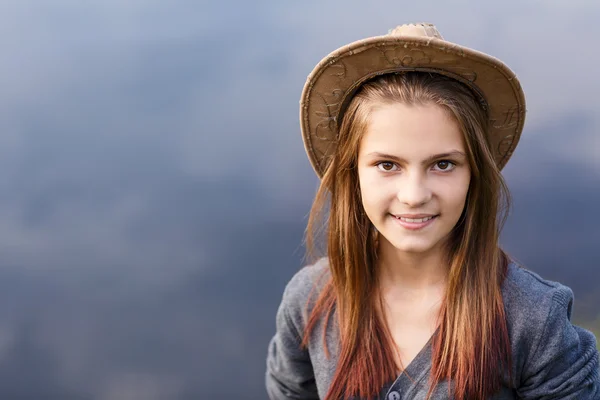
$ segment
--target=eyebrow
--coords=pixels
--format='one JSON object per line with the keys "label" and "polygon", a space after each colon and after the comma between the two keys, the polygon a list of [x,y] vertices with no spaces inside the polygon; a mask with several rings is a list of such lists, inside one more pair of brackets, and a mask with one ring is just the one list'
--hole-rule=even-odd
{"label": "eyebrow", "polygon": [[[428,164],[436,160],[446,158],[459,157],[464,158],[466,157],[465,153],[457,150],[454,150],[449,152],[433,155],[424,160],[421,164]],[[379,158],[389,159],[389,160],[398,162],[402,163],[406,163],[406,160],[396,156],[388,154],[377,152],[372,152],[366,155],[369,156],[373,156]]]}

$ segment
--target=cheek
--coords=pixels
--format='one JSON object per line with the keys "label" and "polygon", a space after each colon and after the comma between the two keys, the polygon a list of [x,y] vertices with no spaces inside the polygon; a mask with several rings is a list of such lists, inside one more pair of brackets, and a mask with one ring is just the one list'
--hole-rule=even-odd
{"label": "cheek", "polygon": [[446,196],[447,203],[450,207],[454,208],[456,213],[461,214],[464,208],[469,187],[469,179],[464,179],[459,182],[457,182],[451,187],[447,188]]}
{"label": "cheek", "polygon": [[377,213],[383,202],[384,195],[381,183],[379,182],[368,174],[359,175],[360,179],[359,181],[362,204],[369,218],[372,218]]}
{"label": "cheek", "polygon": [[369,187],[363,180],[363,182],[360,187],[361,198],[363,207],[365,211],[369,214],[371,210],[374,206],[376,203],[375,199],[373,197],[373,191],[369,189]]}

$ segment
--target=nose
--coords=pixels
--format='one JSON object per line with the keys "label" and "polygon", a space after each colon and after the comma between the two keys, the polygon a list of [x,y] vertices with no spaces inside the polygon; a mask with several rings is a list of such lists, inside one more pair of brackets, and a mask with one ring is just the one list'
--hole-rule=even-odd
{"label": "nose", "polygon": [[412,208],[416,208],[425,204],[431,200],[432,192],[428,185],[427,178],[422,173],[416,172],[406,173],[403,178],[399,181],[397,191],[397,198],[403,203]]}

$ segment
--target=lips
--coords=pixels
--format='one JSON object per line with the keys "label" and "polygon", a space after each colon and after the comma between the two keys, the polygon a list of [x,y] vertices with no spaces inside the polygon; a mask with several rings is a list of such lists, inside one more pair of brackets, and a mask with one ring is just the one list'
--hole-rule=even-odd
{"label": "lips", "polygon": [[418,213],[420,214],[390,214],[396,218],[400,219],[400,218],[408,220],[414,220],[425,219],[439,216],[439,214]]}
{"label": "lips", "polygon": [[435,222],[436,218],[440,215],[417,214],[419,215],[411,215],[411,217],[406,216],[402,215],[391,215],[397,223],[404,228],[410,230],[419,230],[426,227]]}
{"label": "lips", "polygon": [[395,217],[403,221],[413,223],[420,223],[425,222],[435,217],[436,216],[427,216],[429,217],[419,218],[413,218],[399,217]]}

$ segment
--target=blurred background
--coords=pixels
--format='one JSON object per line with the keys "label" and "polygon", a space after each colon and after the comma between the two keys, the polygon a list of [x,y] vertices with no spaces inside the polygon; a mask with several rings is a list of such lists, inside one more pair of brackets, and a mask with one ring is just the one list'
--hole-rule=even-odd
{"label": "blurred background", "polygon": [[266,348],[275,328],[275,315],[286,282],[303,265],[302,237],[317,181],[305,154],[299,130],[298,103],[305,79],[319,60],[337,47],[408,22],[434,22],[446,39],[498,56],[518,74],[528,98],[528,116],[521,142],[504,173],[514,197],[514,207],[503,234],[502,245],[531,270],[570,286],[576,294],[574,321],[600,334],[600,161],[599,66],[600,3],[593,1],[510,0],[491,3],[472,1],[367,2],[352,0],[285,2],[270,0],[241,1],[137,0],[5,0],[0,3],[0,227],[0,399],[67,399],[118,400],[263,399]]}

